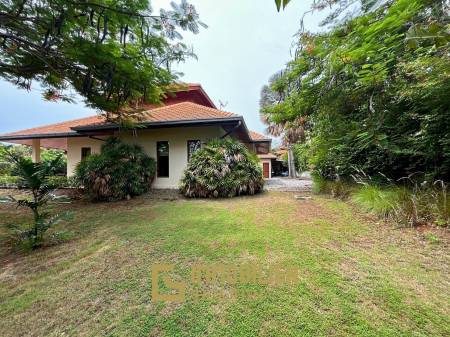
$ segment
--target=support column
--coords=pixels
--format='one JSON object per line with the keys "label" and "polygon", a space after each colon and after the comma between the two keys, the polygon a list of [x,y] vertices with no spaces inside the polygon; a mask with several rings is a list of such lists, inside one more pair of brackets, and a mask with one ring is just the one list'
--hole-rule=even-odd
{"label": "support column", "polygon": [[32,142],[32,160],[35,164],[36,163],[40,162],[40,139],[33,139]]}

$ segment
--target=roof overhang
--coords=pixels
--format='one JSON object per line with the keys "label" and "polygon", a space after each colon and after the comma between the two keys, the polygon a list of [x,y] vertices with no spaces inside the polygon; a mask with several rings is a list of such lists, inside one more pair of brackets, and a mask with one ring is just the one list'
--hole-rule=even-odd
{"label": "roof overhang", "polygon": [[41,134],[19,135],[12,135],[0,136],[0,141],[9,142],[7,141],[18,140],[39,139],[46,139],[61,138],[82,137],[86,137],[86,135],[80,134],[76,132],[71,132],[67,133],[49,133]]}
{"label": "roof overhang", "polygon": [[[237,116],[235,117],[202,119],[190,120],[161,121],[155,122],[145,122],[140,124],[139,128],[146,129],[155,129],[164,128],[183,127],[206,126],[221,126],[227,132],[234,135],[243,141],[252,141],[249,135],[249,131],[242,116]],[[104,123],[106,124],[88,125],[84,126],[72,127],[73,132],[36,134],[20,135],[21,134],[0,136],[0,141],[4,142],[37,139],[71,138],[76,137],[86,137],[98,135],[105,135],[112,134],[113,131],[122,130],[119,125],[112,123]]]}
{"label": "roof overhang", "polygon": [[[202,126],[224,124],[235,123],[244,120],[240,116],[239,117],[219,118],[200,119],[190,120],[159,121],[157,122],[144,122],[139,124],[138,128],[165,128],[172,127],[195,126]],[[121,129],[120,125],[112,123],[104,123],[106,124],[91,125],[72,127],[71,129],[79,133],[99,131],[107,130],[112,131],[119,130]]]}
{"label": "roof overhang", "polygon": [[256,139],[258,140],[253,139],[252,142],[255,143],[259,143],[272,142],[272,139],[266,138],[268,139]]}

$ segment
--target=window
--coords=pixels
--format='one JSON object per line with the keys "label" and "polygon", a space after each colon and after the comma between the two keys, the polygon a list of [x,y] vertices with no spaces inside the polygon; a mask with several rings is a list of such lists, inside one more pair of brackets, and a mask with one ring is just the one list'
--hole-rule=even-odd
{"label": "window", "polygon": [[194,153],[201,148],[201,141],[199,140],[188,140],[187,143],[187,157],[188,161],[189,161],[193,153]]}
{"label": "window", "polygon": [[82,147],[81,150],[81,159],[83,159],[91,155],[91,148],[89,147]]}
{"label": "window", "polygon": [[157,177],[169,177],[169,142],[167,141],[158,141],[157,144]]}

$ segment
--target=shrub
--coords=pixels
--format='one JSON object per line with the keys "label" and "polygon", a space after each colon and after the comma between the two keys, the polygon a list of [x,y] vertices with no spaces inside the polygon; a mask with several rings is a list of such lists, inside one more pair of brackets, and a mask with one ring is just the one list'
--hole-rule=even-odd
{"label": "shrub", "polygon": [[346,181],[340,180],[328,180],[321,177],[320,175],[314,173],[312,174],[313,182],[313,193],[320,194],[329,194],[336,198],[343,199],[347,199],[351,193],[354,189],[354,185]]}
{"label": "shrub", "polygon": [[19,177],[15,176],[5,175],[1,175],[0,178],[0,185],[4,186],[7,185],[16,185],[19,180]]}
{"label": "shrub", "polygon": [[[8,145],[8,146],[0,144],[0,175],[4,175],[17,176],[18,172],[14,169],[15,167],[7,157],[5,150],[16,156],[21,156],[25,158],[31,158],[31,147],[23,145]],[[66,175],[67,161],[65,153],[61,150],[49,149],[42,149],[41,154],[41,162],[51,163],[54,165],[53,170],[54,174],[60,175]],[[54,159],[59,158],[56,160]]]}
{"label": "shrub", "polygon": [[[63,151],[62,150],[48,149],[47,150],[43,150],[41,153],[41,161],[44,162],[52,162],[54,166],[55,164],[54,170],[55,174],[60,175],[65,175],[67,172],[67,158]],[[60,158],[56,161],[53,160],[57,158]]]}
{"label": "shrub", "polygon": [[352,199],[358,206],[381,217],[388,217],[394,214],[396,209],[400,206],[400,201],[409,198],[405,195],[408,191],[398,188],[392,188],[388,189],[370,185],[365,185],[353,194]]}
{"label": "shrub", "polygon": [[154,159],[148,156],[139,145],[126,144],[115,138],[109,138],[103,145],[101,149],[101,153],[92,155],[82,160],[76,167],[76,179],[91,200],[106,201],[119,200],[142,194],[148,191],[154,178],[156,165]]}
{"label": "shrub", "polygon": [[391,220],[400,225],[405,226],[415,226],[425,224],[433,224],[441,226],[447,226],[450,222],[450,200],[448,191],[446,185],[442,183],[439,187],[434,184],[431,185],[425,182],[411,188],[395,186],[387,186],[366,185],[359,189],[353,194],[352,199],[357,205],[370,212],[385,219]]}
{"label": "shrub", "polygon": [[256,156],[250,153],[248,149],[242,144],[231,139],[214,140],[209,143],[203,148],[195,152],[188,164],[181,182],[181,192],[188,197],[230,197],[247,194],[252,195],[263,190],[264,181],[262,175],[262,170]]}

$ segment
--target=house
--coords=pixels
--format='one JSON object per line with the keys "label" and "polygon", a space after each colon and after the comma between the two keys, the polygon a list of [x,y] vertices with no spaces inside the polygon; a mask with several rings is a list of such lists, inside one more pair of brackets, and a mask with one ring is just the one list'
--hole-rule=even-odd
{"label": "house", "polygon": [[67,175],[71,177],[78,162],[83,158],[91,154],[99,152],[102,144],[107,137],[116,136],[124,141],[140,145],[151,156],[157,160],[157,172],[153,186],[157,188],[178,188],[183,172],[192,153],[208,140],[229,136],[239,140],[260,157],[265,179],[271,177],[271,159],[275,156],[270,154],[271,144],[271,139],[252,131],[248,130],[243,117],[217,108],[199,84],[190,84],[183,87],[165,99],[162,106],[145,106],[144,119],[142,123],[143,127],[132,130],[121,130],[118,125],[106,121],[103,117],[98,115],[14,132],[0,135],[0,141],[30,145],[33,149],[33,161],[40,161],[40,147],[65,150],[67,154]]}

